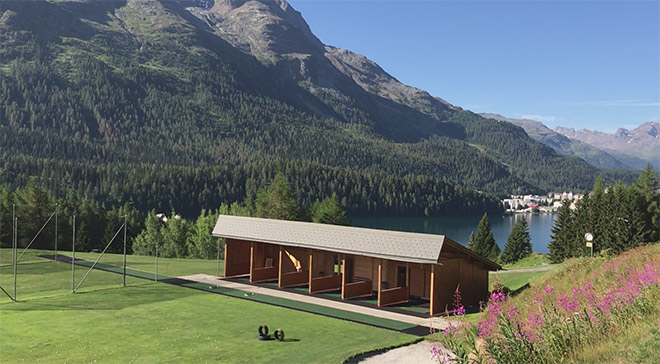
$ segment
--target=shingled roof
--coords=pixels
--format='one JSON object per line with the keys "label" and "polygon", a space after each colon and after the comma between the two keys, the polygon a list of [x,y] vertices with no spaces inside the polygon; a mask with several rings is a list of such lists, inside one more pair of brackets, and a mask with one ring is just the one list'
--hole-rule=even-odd
{"label": "shingled roof", "polygon": [[218,220],[213,231],[212,236],[267,243],[320,250],[407,262],[431,264],[439,263],[440,254],[444,246],[451,247],[451,251],[457,251],[482,262],[492,270],[500,269],[499,265],[474,253],[443,235],[425,234],[322,224],[305,222],[221,215]]}

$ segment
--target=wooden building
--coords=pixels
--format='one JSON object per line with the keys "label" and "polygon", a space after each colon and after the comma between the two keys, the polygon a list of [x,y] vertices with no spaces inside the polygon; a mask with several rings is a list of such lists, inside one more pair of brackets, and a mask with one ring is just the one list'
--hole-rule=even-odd
{"label": "wooden building", "polygon": [[443,313],[448,307],[451,311],[455,289],[459,287],[464,306],[472,305],[488,298],[488,271],[502,269],[499,265],[478,255],[443,235],[412,233],[320,224],[314,223],[221,215],[213,231],[213,236],[226,239],[224,267],[225,277],[249,277],[251,282],[278,282],[279,287],[307,286],[309,293],[340,291],[342,299],[347,300],[353,298],[377,295],[378,307],[406,303],[411,296],[429,300],[431,315]]}

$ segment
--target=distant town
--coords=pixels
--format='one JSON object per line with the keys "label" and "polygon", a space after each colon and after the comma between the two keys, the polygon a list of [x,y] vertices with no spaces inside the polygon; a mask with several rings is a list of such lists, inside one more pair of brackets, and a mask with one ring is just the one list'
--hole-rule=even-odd
{"label": "distant town", "polygon": [[507,212],[522,213],[548,213],[556,211],[560,207],[565,199],[571,202],[570,208],[575,209],[575,203],[583,197],[583,194],[568,192],[551,192],[546,195],[533,195],[529,194],[525,195],[513,195],[509,198],[500,201]]}

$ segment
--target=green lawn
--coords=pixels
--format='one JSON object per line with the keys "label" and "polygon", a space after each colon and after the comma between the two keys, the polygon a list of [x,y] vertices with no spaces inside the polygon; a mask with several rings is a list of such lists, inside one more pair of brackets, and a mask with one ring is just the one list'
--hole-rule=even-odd
{"label": "green lawn", "polygon": [[[0,363],[31,362],[107,362],[114,363],[197,362],[297,362],[314,363],[341,362],[354,354],[415,341],[417,337],[393,331],[261,303],[129,277],[126,288],[121,288],[121,275],[94,270],[78,293],[70,294],[71,273],[69,264],[44,261],[31,253],[19,267],[18,302],[13,304],[6,296],[0,300]],[[288,341],[282,342],[257,340],[257,327],[266,322],[272,331],[276,328],[284,328]],[[192,275],[195,264],[208,267],[205,261],[171,260],[171,273]],[[11,292],[11,266],[5,258],[6,251],[0,251],[1,284]],[[85,266],[76,270],[77,280],[84,274]],[[241,292],[224,292],[239,298]],[[300,306],[295,308],[306,310],[317,308]]]}
{"label": "green lawn", "polygon": [[[103,362],[120,363],[243,362],[247,363],[264,362],[337,363],[357,353],[413,341],[416,337],[392,331],[258,303],[157,283],[149,283],[144,285],[109,289],[24,302],[0,304],[0,350],[3,354],[0,363],[29,362]],[[272,329],[283,328],[286,334],[287,342],[261,341],[257,340],[257,327],[264,322]]]}
{"label": "green lawn", "polygon": [[503,267],[505,269],[511,269],[532,268],[552,265],[548,254],[532,253],[532,254],[514,263],[510,264],[504,264]]}
{"label": "green lawn", "polygon": [[496,279],[502,284],[510,289],[514,291],[522,287],[527,283],[531,283],[534,278],[541,276],[548,271],[517,272],[511,272],[501,271],[497,273],[493,273],[489,274],[489,286],[492,286]]}
{"label": "green lawn", "polygon": [[[71,291],[71,266],[64,263],[43,259],[38,255],[53,255],[54,251],[29,249],[21,258],[17,267],[17,298],[23,300],[63,293]],[[160,278],[181,276],[201,273],[216,275],[218,266],[217,261],[213,260],[158,258],[158,273]],[[95,269],[86,279],[79,289],[84,290],[113,287],[122,284],[121,276],[115,274],[105,275]],[[0,285],[13,296],[13,277],[12,254],[11,249],[0,249]],[[131,255],[127,255],[127,268],[138,270],[152,275],[155,271],[155,257]],[[123,254],[104,254],[98,263],[119,266],[123,266]],[[87,267],[76,265],[75,270],[75,285],[79,283],[88,270]],[[99,257],[100,253],[82,253],[78,252],[75,257],[93,262]],[[132,278],[127,278],[127,285],[144,284],[143,280]],[[10,299],[0,291],[0,302],[4,302]],[[72,256],[70,252],[59,251],[60,255]],[[223,275],[223,261],[220,261],[220,274]],[[22,254],[20,249],[16,255]]]}

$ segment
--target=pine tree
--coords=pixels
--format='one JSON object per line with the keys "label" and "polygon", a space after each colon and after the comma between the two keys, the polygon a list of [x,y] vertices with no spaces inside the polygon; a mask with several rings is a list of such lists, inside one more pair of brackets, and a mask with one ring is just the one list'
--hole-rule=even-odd
{"label": "pine tree", "polygon": [[551,231],[552,231],[551,239],[548,246],[550,256],[550,260],[554,263],[560,263],[565,259],[574,255],[572,248],[573,243],[572,242],[575,238],[572,230],[573,228],[573,217],[569,206],[571,202],[566,199],[562,201],[562,206],[557,209],[557,217]]}
{"label": "pine tree", "polygon": [[637,208],[644,213],[645,228],[642,233],[645,242],[655,242],[660,241],[660,200],[659,183],[655,176],[652,165],[649,163],[638,179],[636,186],[644,197],[644,205]]}
{"label": "pine tree", "polygon": [[471,250],[473,250],[474,244],[475,234],[474,236],[474,231],[471,231],[467,242],[466,247]]}
{"label": "pine tree", "polygon": [[531,254],[532,250],[531,239],[528,230],[528,225],[526,219],[524,218],[512,226],[511,232],[501,256],[502,263],[513,263]]}
{"label": "pine tree", "polygon": [[330,197],[326,198],[322,201],[315,202],[311,209],[311,218],[313,222],[319,223],[339,225],[349,225],[349,221],[346,217],[346,213],[339,204],[337,195],[334,194]]}
{"label": "pine tree", "polygon": [[268,187],[259,191],[255,202],[256,208],[256,216],[261,217],[285,220],[297,220],[299,212],[293,190],[286,177],[282,172],[278,172]]}
{"label": "pine tree", "polygon": [[500,250],[494,238],[491,230],[491,226],[486,213],[485,212],[478,225],[477,233],[474,239],[474,242],[472,250],[476,253],[484,257],[492,260],[496,260],[500,254]]}

